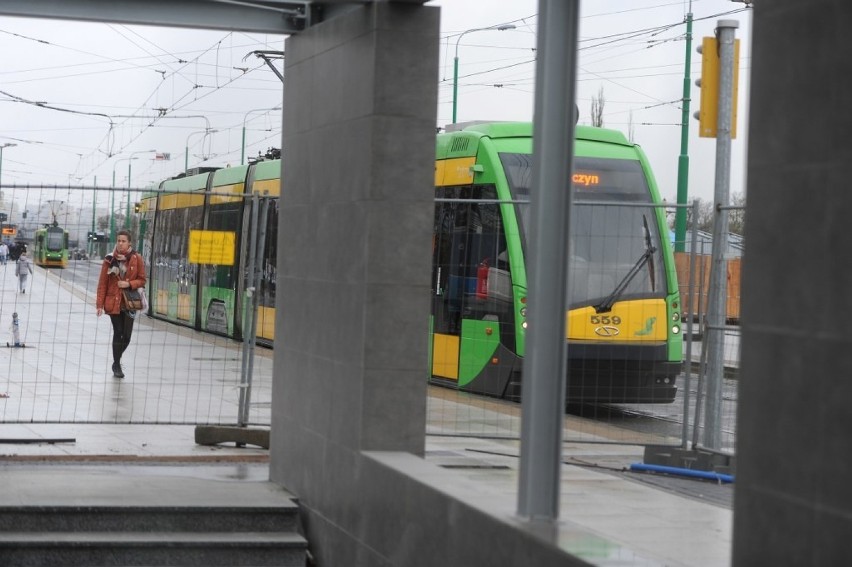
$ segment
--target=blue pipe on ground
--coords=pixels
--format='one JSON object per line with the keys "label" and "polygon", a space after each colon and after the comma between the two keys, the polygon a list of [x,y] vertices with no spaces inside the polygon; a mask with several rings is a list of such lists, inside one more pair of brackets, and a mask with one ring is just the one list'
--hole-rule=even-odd
{"label": "blue pipe on ground", "polygon": [[658,472],[695,478],[719,481],[725,483],[734,483],[734,475],[725,474],[708,471],[704,471],[661,465],[652,465],[641,463],[635,463],[630,466],[630,471],[654,472]]}

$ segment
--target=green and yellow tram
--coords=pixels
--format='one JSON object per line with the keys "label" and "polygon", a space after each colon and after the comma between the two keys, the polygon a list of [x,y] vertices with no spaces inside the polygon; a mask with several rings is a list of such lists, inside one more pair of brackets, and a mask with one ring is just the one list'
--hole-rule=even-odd
{"label": "green and yellow tram", "polygon": [[[668,231],[653,174],[642,149],[616,131],[578,126],[576,132],[570,248],[566,339],[568,343],[567,402],[673,402],[681,366],[680,301]],[[532,126],[528,123],[486,123],[438,135],[435,170],[435,201],[430,330],[430,382],[448,387],[510,399],[519,399],[527,323],[527,263],[532,169]],[[165,181],[141,202],[141,248],[149,270],[148,292],[152,315],[200,330],[240,338],[249,284],[246,280],[252,200],[246,197],[253,194],[280,195],[280,159],[271,159],[244,166],[202,172]],[[269,208],[256,332],[259,342],[271,345],[274,339],[275,269],[278,202]],[[234,232],[234,265],[200,264],[188,261],[191,230]]]}
{"label": "green and yellow tram", "polygon": [[36,230],[34,237],[34,244],[33,261],[36,265],[44,267],[53,267],[66,268],[68,263],[68,250],[69,236],[68,231],[61,227],[55,222],[53,224]]}
{"label": "green and yellow tram", "polygon": [[[258,295],[259,308],[255,321],[257,342],[270,345],[274,339],[275,239],[277,223],[281,163],[278,158],[242,166],[205,171],[164,181],[157,191],[145,195],[140,203],[140,244],[148,271],[147,292],[152,316],[207,332],[238,338],[243,336],[244,309],[248,302],[247,290],[252,286],[247,280],[250,225],[253,203],[246,195],[257,194],[271,197],[266,220],[269,229],[260,269],[263,276]],[[190,262],[190,243],[192,231],[208,231],[234,235],[227,242],[231,250],[218,250],[217,255],[234,258],[232,264]]]}
{"label": "green and yellow tram", "polygon": [[[653,403],[674,401],[681,364],[680,302],[672,252],[659,195],[648,161],[641,149],[614,130],[577,126],[576,131],[570,247],[566,336],[568,343],[567,402]],[[528,123],[474,124],[463,129],[438,135],[435,172],[436,202],[434,218],[431,337],[431,382],[449,387],[511,399],[520,399],[526,328],[536,322],[527,320],[527,269],[532,171],[532,126]]]}

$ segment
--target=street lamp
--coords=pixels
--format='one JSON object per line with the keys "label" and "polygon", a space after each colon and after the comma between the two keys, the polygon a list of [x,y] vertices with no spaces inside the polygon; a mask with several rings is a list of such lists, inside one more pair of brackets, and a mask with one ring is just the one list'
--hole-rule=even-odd
{"label": "street lamp", "polygon": [[502,31],[516,29],[516,26],[512,24],[502,24],[483,28],[477,28],[466,30],[459,35],[456,41],[454,63],[453,88],[452,121],[454,125],[457,121],[457,101],[458,79],[458,53],[459,43],[462,37],[467,34],[473,32],[495,30]]}
{"label": "street lamp", "polygon": [[254,112],[269,112],[279,110],[281,110],[281,106],[277,106],[273,108],[263,109],[256,109],[248,111],[244,116],[242,131],[241,156],[241,165],[245,164],[246,133],[246,122],[249,115]]}
{"label": "street lamp", "polygon": [[3,143],[5,144],[0,144],[0,188],[2,188],[2,163],[3,149],[9,147],[14,147],[18,145],[14,143]]}
{"label": "street lamp", "polygon": [[[119,162],[133,160],[139,158],[131,156],[130,157],[118,159],[114,164],[112,178],[111,196],[110,205],[110,242],[115,242],[115,236],[116,232],[115,227],[115,218],[114,220],[115,210],[114,201],[116,184],[115,183],[115,177],[116,167]],[[128,171],[128,177],[130,172]]]}
{"label": "street lamp", "polygon": [[[185,172],[188,172],[189,145],[189,141],[191,137],[197,134],[204,134],[205,137],[210,134],[218,132],[218,130],[214,129],[212,130],[208,128],[203,131],[198,131],[190,133],[187,138],[185,147],[186,151],[185,158]],[[202,149],[203,147],[203,138],[202,140]]]}

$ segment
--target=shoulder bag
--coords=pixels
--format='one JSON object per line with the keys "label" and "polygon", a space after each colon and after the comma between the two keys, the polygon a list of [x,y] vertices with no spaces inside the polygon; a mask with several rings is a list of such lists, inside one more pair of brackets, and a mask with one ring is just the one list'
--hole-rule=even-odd
{"label": "shoulder bag", "polygon": [[122,292],[122,299],[123,309],[127,311],[138,311],[143,309],[143,301],[139,290],[135,290],[130,288],[125,288],[121,290]]}

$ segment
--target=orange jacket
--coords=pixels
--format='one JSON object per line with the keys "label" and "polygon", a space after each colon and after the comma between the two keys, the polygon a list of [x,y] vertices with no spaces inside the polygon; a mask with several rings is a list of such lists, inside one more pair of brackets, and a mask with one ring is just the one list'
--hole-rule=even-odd
{"label": "orange jacket", "polygon": [[[118,262],[113,260],[112,254],[105,256],[102,266],[97,289],[96,308],[102,308],[106,314],[117,315],[121,310],[121,290],[118,286],[120,275],[108,272],[112,266],[118,266]],[[126,260],[126,272],[122,279],[129,282],[132,289],[137,289],[146,285],[146,277],[144,263],[140,254],[132,250]]]}

